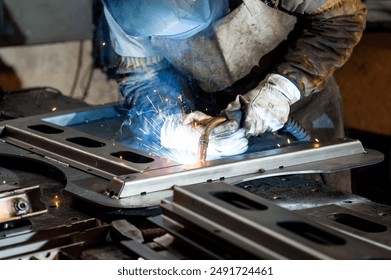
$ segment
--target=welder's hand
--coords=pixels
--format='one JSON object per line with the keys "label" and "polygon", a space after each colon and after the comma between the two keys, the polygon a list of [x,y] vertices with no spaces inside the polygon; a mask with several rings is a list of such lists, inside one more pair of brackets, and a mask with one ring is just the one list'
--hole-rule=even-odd
{"label": "welder's hand", "polygon": [[226,113],[242,110],[243,114],[243,127],[246,132],[246,136],[257,136],[267,131],[273,132],[283,127],[287,120],[290,110],[290,105],[299,100],[301,95],[299,89],[293,83],[283,76],[276,74],[271,74],[255,88],[244,95],[238,95],[235,101],[231,102],[225,109]]}
{"label": "welder's hand", "polygon": [[[177,114],[167,118],[162,127],[161,132],[161,143],[164,148],[186,151],[196,155],[199,147],[199,140],[206,126],[199,124],[211,117],[200,112],[193,112],[193,113],[186,115]],[[217,126],[210,134],[207,152],[207,159],[223,156],[229,156],[244,153],[248,147],[248,141],[245,136],[244,129],[238,129],[238,125],[230,122]]]}
{"label": "welder's hand", "polygon": [[[239,124],[237,121],[233,120],[227,120],[214,128],[211,133],[211,136],[218,137],[228,136],[235,132],[239,129]],[[209,120],[212,118],[212,117],[200,111],[194,111],[194,112],[187,114],[186,114],[182,116],[182,121],[181,121],[183,125],[202,126]]]}

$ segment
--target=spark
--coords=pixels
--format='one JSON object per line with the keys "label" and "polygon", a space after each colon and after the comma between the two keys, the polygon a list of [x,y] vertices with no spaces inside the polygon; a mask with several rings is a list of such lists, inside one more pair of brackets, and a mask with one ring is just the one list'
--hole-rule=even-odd
{"label": "spark", "polygon": [[168,100],[168,98],[163,99],[163,98],[157,90],[154,90],[154,91],[158,96],[163,103],[164,103],[164,100]]}
{"label": "spark", "polygon": [[[155,110],[155,111],[159,113],[159,111],[155,106],[151,99],[150,100],[149,96],[146,96],[146,97],[151,104]],[[154,92],[156,91],[155,89]]]}
{"label": "spark", "polygon": [[314,141],[317,143],[314,143],[314,147],[316,148],[320,147],[320,143],[319,145],[320,141],[318,138],[314,138]]}
{"label": "spark", "polygon": [[160,128],[158,131],[158,125],[155,120],[152,120],[152,122],[154,122],[155,123],[151,123],[151,121],[149,119],[144,116],[145,117],[143,117],[146,122],[153,128],[153,133],[159,140],[160,138]]}
{"label": "spark", "polygon": [[58,108],[54,107],[50,110],[53,112],[57,110],[57,109]]}
{"label": "spark", "polygon": [[60,201],[58,195],[55,195],[54,198],[54,204],[57,209],[60,205]]}
{"label": "spark", "polygon": [[106,46],[106,42],[104,40],[102,43],[102,46]]}
{"label": "spark", "polygon": [[149,134],[141,128],[137,128],[145,135]]}

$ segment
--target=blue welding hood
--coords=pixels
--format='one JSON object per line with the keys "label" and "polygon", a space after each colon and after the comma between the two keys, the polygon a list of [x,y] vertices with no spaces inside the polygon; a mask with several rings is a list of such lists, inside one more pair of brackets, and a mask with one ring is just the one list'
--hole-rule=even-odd
{"label": "blue welding hood", "polygon": [[150,36],[177,38],[186,38],[191,36],[206,28],[213,20],[222,16],[228,9],[227,0],[134,0],[103,0],[106,6],[119,26],[125,31],[127,35],[139,37]]}

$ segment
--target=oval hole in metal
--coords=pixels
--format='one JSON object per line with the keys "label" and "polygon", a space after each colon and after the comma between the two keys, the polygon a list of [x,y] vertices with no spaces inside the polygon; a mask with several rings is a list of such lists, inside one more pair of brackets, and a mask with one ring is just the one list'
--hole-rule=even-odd
{"label": "oval hole in metal", "polygon": [[125,160],[130,162],[137,163],[149,163],[154,161],[154,159],[135,153],[128,151],[118,151],[120,152],[111,153],[112,156]]}
{"label": "oval hole in metal", "polygon": [[72,138],[69,138],[65,140],[82,146],[92,148],[96,148],[105,146],[105,143],[100,142],[86,137],[76,137]]}
{"label": "oval hole in metal", "polygon": [[334,221],[353,228],[363,231],[371,233],[383,232],[387,231],[387,227],[383,225],[364,219],[356,216],[344,213],[338,213],[330,215],[329,214],[328,218]]}
{"label": "oval hole in metal", "polygon": [[33,125],[27,127],[29,128],[46,134],[57,134],[65,132],[62,130],[48,125],[38,124],[39,125]]}
{"label": "oval hole in metal", "polygon": [[237,193],[233,192],[221,191],[217,191],[219,192],[210,192],[211,195],[232,205],[239,208],[247,210],[266,210],[267,206],[261,204],[255,201],[249,199]]}
{"label": "oval hole in metal", "polygon": [[309,224],[302,222],[289,221],[287,222],[281,222],[277,223],[277,225],[311,241],[323,245],[342,245],[347,242],[341,238]]}

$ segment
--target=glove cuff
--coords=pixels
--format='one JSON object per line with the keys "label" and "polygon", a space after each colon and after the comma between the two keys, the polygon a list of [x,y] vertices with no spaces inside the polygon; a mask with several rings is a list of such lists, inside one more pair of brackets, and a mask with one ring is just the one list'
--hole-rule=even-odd
{"label": "glove cuff", "polygon": [[116,72],[116,79],[119,84],[135,82],[139,82],[140,80],[144,80],[151,79],[155,78],[160,70],[165,69],[169,67],[168,61],[158,54],[157,56],[145,57],[125,57],[123,56],[119,58],[119,63]]}
{"label": "glove cuff", "polygon": [[271,85],[282,94],[286,97],[290,105],[294,104],[296,102],[301,99],[301,93],[297,86],[287,78],[279,74],[270,74],[267,79],[267,82]]}
{"label": "glove cuff", "polygon": [[[165,68],[166,63],[164,63],[164,58],[160,55],[155,55],[157,56],[143,57],[129,57],[121,56],[119,59],[119,63],[118,68],[121,69],[126,69],[129,71],[140,69],[142,69],[146,67],[155,67],[159,68],[159,66],[163,68]],[[155,69],[158,70],[160,69]]]}

